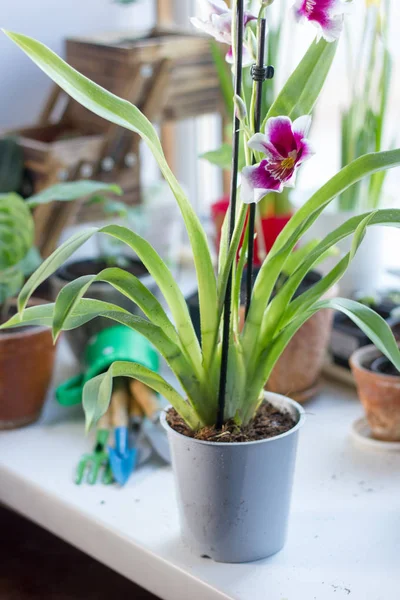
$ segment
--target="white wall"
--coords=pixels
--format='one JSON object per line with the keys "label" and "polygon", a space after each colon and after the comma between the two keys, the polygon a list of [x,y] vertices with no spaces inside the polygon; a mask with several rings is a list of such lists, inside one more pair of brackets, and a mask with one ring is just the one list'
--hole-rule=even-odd
{"label": "white wall", "polygon": [[[63,55],[63,40],[68,36],[131,28],[139,29],[151,26],[155,23],[154,1],[150,0],[140,0],[136,6],[117,5],[111,0],[0,0],[0,24],[3,28],[29,35],[43,42],[59,54]],[[0,129],[15,127],[34,122],[51,88],[51,83],[27,57],[5,36],[0,34],[0,79],[1,83],[0,104]]]}

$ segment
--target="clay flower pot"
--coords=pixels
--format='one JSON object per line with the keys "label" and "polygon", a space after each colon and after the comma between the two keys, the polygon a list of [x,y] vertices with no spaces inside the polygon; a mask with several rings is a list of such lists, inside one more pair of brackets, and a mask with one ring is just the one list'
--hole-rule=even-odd
{"label": "clay flower pot", "polygon": [[381,361],[382,354],[373,344],[359,349],[350,357],[350,364],[356,383],[359,397],[364,407],[369,424],[374,438],[385,441],[400,442],[400,374],[389,374],[370,369]]}
{"label": "clay flower pot", "polygon": [[55,355],[55,349],[50,329],[38,326],[4,331],[0,333],[0,430],[22,427],[37,420],[40,416],[52,375]]}
{"label": "clay flower pot", "polygon": [[289,343],[277,362],[270,376],[266,387],[269,391],[291,397],[299,402],[305,401],[313,397],[318,390],[318,381],[326,356],[332,329],[333,310],[325,309],[318,312],[305,322]]}

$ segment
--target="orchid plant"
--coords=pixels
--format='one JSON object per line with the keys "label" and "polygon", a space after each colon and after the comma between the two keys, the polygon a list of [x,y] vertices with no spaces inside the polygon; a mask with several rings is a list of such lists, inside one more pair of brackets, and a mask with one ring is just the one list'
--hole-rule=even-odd
{"label": "orchid plant", "polygon": [[[268,11],[266,15],[268,28],[267,53],[269,63],[282,71],[280,52],[284,23],[284,16],[289,4],[287,0],[281,0],[278,10]],[[222,48],[214,38],[211,42],[211,48],[218,77],[223,100],[225,117],[229,119],[233,109],[233,85],[230,64],[224,60]],[[262,217],[282,215],[286,215],[291,212],[290,196],[290,189],[286,188],[280,193],[271,192],[263,198],[257,207],[257,215]],[[224,140],[221,146],[214,150],[208,151],[202,154],[201,158],[218,167],[230,171],[232,164],[232,148],[230,127],[227,127],[224,133]],[[263,89],[262,108],[264,114],[266,114],[274,99],[276,90],[276,77]],[[243,96],[249,104],[252,93],[253,83],[249,66],[245,63],[243,78]],[[254,33],[247,30],[255,27],[255,19],[248,16],[246,22],[246,33],[253,45]],[[192,18],[192,22],[197,28],[203,29],[201,21]],[[245,160],[243,147],[241,150],[240,162],[244,167]],[[259,222],[257,227],[261,229]],[[247,56],[251,53],[246,51]],[[275,5],[271,8],[275,9]]]}
{"label": "orchid plant", "polygon": [[[244,251],[236,263],[238,245],[246,228],[247,203],[257,202],[270,190],[279,191],[295,183],[295,176],[302,163],[312,157],[312,150],[308,138],[309,117],[331,66],[348,4],[335,0],[306,0],[295,3],[296,16],[317,26],[318,41],[314,41],[264,117],[260,135],[254,130],[253,102],[236,96],[235,105],[241,120],[240,134],[244,140],[246,166],[243,170],[233,235],[229,235],[228,224],[224,225],[219,256],[218,273],[215,273],[206,235],[194,210],[168,165],[155,129],[137,107],[105,90],[76,71],[41,43],[23,35],[7,32],[8,36],[46,73],[77,101],[101,117],[139,134],[151,150],[178,203],[190,239],[197,276],[201,319],[201,343],[197,339],[184,297],[172,273],[147,241],[128,228],[112,225],[79,232],[56,250],[29,279],[19,295],[19,313],[4,326],[11,327],[29,324],[40,324],[52,327],[54,338],[63,330],[74,329],[98,316],[107,317],[139,332],[147,338],[163,356],[180,383],[183,393],[179,392],[159,375],[137,364],[116,361],[108,372],[89,381],[84,388],[83,401],[88,427],[107,411],[114,377],[125,376],[138,379],[166,397],[193,430],[218,423],[221,358],[224,341],[221,331],[227,288],[232,290],[223,421],[234,419],[238,426],[250,422],[263,398],[263,389],[276,362],[295,333],[309,317],[321,309],[330,308],[342,311],[357,324],[395,365],[400,369],[400,353],[390,328],[380,316],[366,306],[347,299],[321,300],[322,296],[341,278],[362,242],[367,227],[378,224],[400,226],[400,210],[378,210],[353,217],[293,261],[294,250],[303,235],[328,205],[339,195],[366,176],[400,165],[400,149],[363,156],[346,166],[311,197],[292,218],[275,242],[255,280],[249,311],[243,329],[240,325],[239,306],[240,284],[246,260]],[[65,286],[53,305],[26,308],[27,301],[36,288],[84,243],[98,232],[125,242],[137,254],[156,281],[169,308],[169,315],[155,297],[132,275],[118,268],[107,269],[97,275],[82,277]],[[236,31],[237,0],[233,2],[232,13],[222,0],[211,0],[206,3],[210,13],[201,26],[233,47],[227,58],[237,67],[238,49],[232,31]],[[311,288],[295,298],[299,284],[324,253],[342,239],[353,235],[352,248],[327,275]],[[148,319],[133,315],[118,306],[83,297],[91,284],[97,280],[105,281],[127,296],[141,308]],[[258,22],[269,6],[271,0],[263,0],[259,5]],[[288,262],[292,265],[283,284],[275,287]],[[245,44],[252,42],[245,35]]]}

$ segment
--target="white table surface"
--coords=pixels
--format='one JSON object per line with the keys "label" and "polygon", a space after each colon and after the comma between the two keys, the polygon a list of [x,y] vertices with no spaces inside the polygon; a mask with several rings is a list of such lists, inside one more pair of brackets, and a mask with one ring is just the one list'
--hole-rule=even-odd
{"label": "white table surface", "polygon": [[[92,440],[85,438],[83,420],[80,409],[57,409],[51,393],[41,422],[25,429],[0,433],[0,500],[47,529],[165,600],[323,600],[347,598],[351,600],[394,600],[400,596],[400,455],[366,450],[354,446],[349,436],[351,423],[363,413],[353,390],[328,383],[319,397],[307,405],[308,418],[300,438],[288,542],[284,550],[274,557],[256,563],[240,565],[223,565],[193,556],[180,540],[172,470],[155,462],[144,467],[133,475],[125,488],[83,485],[79,487],[73,483],[74,468],[81,454],[91,448]],[[63,350],[56,378],[70,374],[75,368]]]}

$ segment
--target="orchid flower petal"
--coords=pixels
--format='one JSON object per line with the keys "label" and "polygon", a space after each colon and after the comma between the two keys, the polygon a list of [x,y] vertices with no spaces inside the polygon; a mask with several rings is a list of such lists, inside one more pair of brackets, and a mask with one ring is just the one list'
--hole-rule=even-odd
{"label": "orchid flower petal", "polygon": [[[203,19],[195,17],[191,19],[191,23],[198,29],[212,36],[219,42],[232,46],[232,10],[228,7],[227,3],[222,0],[199,0],[204,17]],[[247,66],[254,62],[250,52],[244,44],[243,51],[243,65]],[[244,17],[244,28],[253,20],[257,18],[249,12],[245,12]],[[232,51],[230,50],[225,57],[228,62],[232,62]]]}
{"label": "orchid flower petal", "polygon": [[[254,59],[253,57],[246,46],[243,46],[242,59],[242,66],[245,67],[249,66],[254,63]],[[231,46],[225,57],[226,61],[230,64],[233,64],[233,55],[232,46]]]}
{"label": "orchid flower petal", "polygon": [[221,15],[227,12],[229,12],[229,8],[227,4],[224,0],[200,0],[199,4],[200,3],[203,8],[203,12],[207,15],[207,18],[210,18],[212,14],[216,14]]}
{"label": "orchid flower petal", "polygon": [[296,148],[292,127],[292,122],[290,118],[286,116],[282,116],[278,117],[273,117],[267,120],[265,131],[267,137],[278,153],[283,157],[287,157],[291,151]]}
{"label": "orchid flower petal", "polygon": [[283,156],[277,151],[275,147],[270,141],[267,135],[260,133],[256,133],[258,134],[253,135],[248,142],[248,147],[255,151],[263,152],[268,158],[273,159],[283,159]]}
{"label": "orchid flower petal", "polygon": [[318,28],[318,37],[323,37],[327,42],[332,42],[338,39],[343,29],[344,15],[348,13],[351,6],[351,2],[346,2],[343,0],[296,0],[293,8],[296,19],[301,22],[308,21]]}
{"label": "orchid flower petal", "polygon": [[296,166],[298,166],[314,156],[316,152],[315,151],[314,147],[310,141],[308,140],[303,139],[301,143],[302,143],[302,147],[300,152],[299,153],[297,164]]}
{"label": "orchid flower petal", "polygon": [[296,172],[299,166],[313,155],[314,151],[309,141],[306,137],[311,125],[311,117],[306,115],[299,118],[293,123],[288,116],[273,117],[267,120],[265,134],[257,133],[247,142],[250,149],[264,154],[266,158],[256,165],[242,169],[242,198],[245,203],[255,202],[271,191],[281,192],[285,186],[294,187]]}
{"label": "orchid flower petal", "polygon": [[310,115],[306,115],[296,119],[293,123],[293,132],[296,133],[301,134],[303,138],[307,137],[311,127],[312,119]]}
{"label": "orchid flower petal", "polygon": [[244,203],[247,204],[258,202],[267,194],[272,191],[280,192],[283,188],[282,182],[274,178],[268,170],[268,160],[264,160],[257,165],[245,167],[242,171],[241,198]]}

